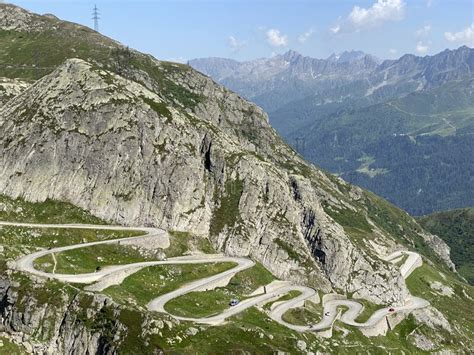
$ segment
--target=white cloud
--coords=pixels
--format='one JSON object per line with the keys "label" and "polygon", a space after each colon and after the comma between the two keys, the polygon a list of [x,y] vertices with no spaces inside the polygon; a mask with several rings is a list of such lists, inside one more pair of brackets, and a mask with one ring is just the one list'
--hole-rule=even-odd
{"label": "white cloud", "polygon": [[432,6],[433,0],[426,0],[426,5],[428,8]]}
{"label": "white cloud", "polygon": [[420,41],[420,42],[417,43],[416,48],[416,52],[420,54],[426,54],[428,52],[429,48],[429,46]]}
{"label": "white cloud", "polygon": [[288,39],[286,35],[279,33],[281,32],[277,29],[270,29],[266,32],[267,38],[267,40],[270,45],[274,47],[279,47],[286,46],[288,43]]}
{"label": "white cloud", "polygon": [[405,4],[403,0],[379,0],[367,9],[355,6],[349,16],[349,20],[356,26],[372,26],[377,25],[386,21],[393,21],[402,19],[404,15]]}
{"label": "white cloud", "polygon": [[244,41],[239,40],[235,37],[233,36],[229,36],[228,39],[228,44],[232,51],[232,52],[236,52],[243,48],[246,44],[246,42]]}
{"label": "white cloud", "polygon": [[341,28],[342,27],[338,24],[330,28],[330,31],[334,34],[338,34],[340,32]]}
{"label": "white cloud", "polygon": [[417,38],[422,38],[427,36],[431,31],[431,25],[426,25],[422,27],[415,31],[415,33],[414,33]]}
{"label": "white cloud", "polygon": [[314,29],[309,29],[309,30],[303,33],[298,37],[298,41],[301,43],[305,43],[314,33],[315,32]]}
{"label": "white cloud", "polygon": [[380,25],[386,22],[402,20],[404,16],[406,4],[404,0],[377,0],[371,7],[367,8],[356,6],[354,6],[351,12],[344,21],[339,20],[337,24],[329,29],[332,33],[336,34],[340,32],[357,32],[367,28],[372,28]]}
{"label": "white cloud", "polygon": [[393,48],[389,49],[389,54],[394,55],[395,55],[399,52],[397,51],[399,50]]}
{"label": "white cloud", "polygon": [[451,33],[453,32],[445,32],[445,37],[449,42],[453,42],[467,45],[472,46],[474,46],[474,23],[472,23],[472,24],[459,32]]}

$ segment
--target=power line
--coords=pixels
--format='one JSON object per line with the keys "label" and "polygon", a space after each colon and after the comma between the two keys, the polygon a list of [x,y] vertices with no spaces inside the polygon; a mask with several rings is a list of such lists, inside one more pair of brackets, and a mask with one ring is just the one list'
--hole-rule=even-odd
{"label": "power line", "polygon": [[93,15],[92,19],[94,20],[94,30],[97,32],[99,32],[99,23],[100,15],[98,10],[97,5],[94,5],[93,14],[91,15]]}
{"label": "power line", "polygon": [[42,70],[46,70],[55,69],[58,67],[56,66],[45,67],[33,65],[0,65],[0,69],[6,69],[19,70],[17,69],[24,70],[37,70],[35,69]]}
{"label": "power line", "polygon": [[40,57],[39,59],[40,55],[38,49],[39,48],[35,48],[34,52],[34,56],[35,76],[37,80],[40,78],[40,63],[39,65]]}

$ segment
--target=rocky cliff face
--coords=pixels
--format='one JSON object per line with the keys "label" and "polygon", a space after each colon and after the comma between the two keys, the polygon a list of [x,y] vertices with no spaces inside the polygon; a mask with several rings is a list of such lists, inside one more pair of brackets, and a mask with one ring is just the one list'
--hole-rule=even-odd
{"label": "rocky cliff face", "polygon": [[[107,306],[106,299],[94,301],[93,307],[83,311],[77,299],[67,304],[67,296],[58,294],[59,299],[54,304],[38,304],[38,299],[30,295],[22,298],[17,289],[18,285],[13,284],[7,279],[0,279],[0,297],[1,301],[0,308],[2,323],[0,330],[11,334],[16,343],[22,344],[28,352],[39,354],[52,354],[61,351],[68,354],[81,354],[90,353],[113,354],[114,349],[111,343],[105,339],[104,334],[92,332],[84,326],[83,322],[76,322],[77,315],[81,314],[86,318],[86,311],[91,319],[102,309]],[[37,339],[48,339],[48,345],[41,344]],[[110,329],[111,333],[118,333],[117,329]]]}
{"label": "rocky cliff face", "polygon": [[[104,355],[126,353],[128,348],[139,342],[141,351],[148,354],[158,354],[162,352],[156,342],[156,337],[161,338],[164,329],[170,330],[177,325],[177,321],[170,317],[162,316],[158,319],[149,314],[143,314],[138,311],[121,306],[115,303],[108,297],[98,294],[73,292],[66,286],[42,280],[34,280],[25,282],[11,281],[19,276],[10,274],[10,278],[0,277],[0,316],[2,320],[0,327],[0,332],[7,333],[14,343],[21,345],[28,353],[45,355],[59,354],[100,354]],[[53,293],[55,297],[54,302],[49,298]],[[181,338],[187,337],[182,334]]]}
{"label": "rocky cliff face", "polygon": [[[278,137],[262,110],[186,66],[158,61],[153,58],[126,49],[93,33],[94,47],[87,50],[87,59],[67,59],[52,72],[6,103],[0,110],[0,193],[40,202],[48,198],[68,201],[112,222],[133,225],[151,225],[209,235],[218,249],[229,254],[249,256],[261,262],[278,277],[308,283],[326,291],[337,289],[380,303],[402,303],[407,293],[405,285],[397,269],[380,258],[380,251],[386,252],[405,247],[411,238],[423,239],[414,220],[408,219],[397,230],[387,228],[373,211],[379,203],[364,192],[307,164]],[[77,27],[61,24],[58,20],[42,17],[47,26],[57,26],[59,31],[76,31]],[[105,42],[115,54],[105,59],[100,54]],[[23,15],[30,20],[20,22],[37,30],[32,16]],[[1,29],[11,29],[11,20],[14,10]],[[1,11],[11,11],[8,6]]]}

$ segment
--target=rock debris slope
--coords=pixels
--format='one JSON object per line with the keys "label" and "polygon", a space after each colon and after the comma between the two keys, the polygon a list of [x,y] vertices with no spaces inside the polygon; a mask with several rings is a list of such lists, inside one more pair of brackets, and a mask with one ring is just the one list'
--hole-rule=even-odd
{"label": "rock debris slope", "polygon": [[[188,230],[210,238],[219,250],[231,255],[248,256],[260,262],[280,278],[303,282],[325,290],[336,289],[379,303],[402,303],[407,294],[406,286],[398,270],[378,256],[414,242],[437,247],[426,250],[449,263],[449,250],[443,242],[423,233],[414,220],[375,197],[307,164],[278,137],[262,110],[186,66],[161,61],[127,49],[93,33],[87,60],[67,57],[50,73],[7,102],[0,110],[0,193],[33,201],[42,201],[48,198],[68,201],[110,221],[130,225],[145,225]],[[2,6],[2,13],[14,10],[23,31],[34,32],[37,39],[51,24],[73,36],[77,28],[49,17],[38,17],[9,6]],[[99,55],[107,45],[109,50],[122,51],[112,62]],[[1,28],[10,32],[15,21],[7,16],[7,24],[0,22]],[[116,66],[124,58],[130,58],[125,65]]]}

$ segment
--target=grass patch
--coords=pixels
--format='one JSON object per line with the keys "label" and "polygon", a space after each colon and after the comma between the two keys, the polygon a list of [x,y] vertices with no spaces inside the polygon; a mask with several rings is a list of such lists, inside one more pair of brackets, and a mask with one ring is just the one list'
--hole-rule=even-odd
{"label": "grass patch", "polygon": [[23,347],[14,343],[7,338],[5,337],[0,337],[0,353],[12,355],[23,355],[27,354],[26,349]]}
{"label": "grass patch", "polygon": [[333,334],[333,338],[335,341],[342,342],[348,346],[346,347],[338,347],[338,352],[345,354],[354,354],[354,345],[357,345],[357,349],[364,349],[364,353],[382,355],[387,354],[387,352],[397,354],[401,353],[416,354],[420,354],[427,353],[416,347],[409,341],[408,336],[418,326],[415,321],[413,316],[409,314],[409,316],[384,336],[366,337],[360,330],[355,327],[349,327],[350,331],[346,334],[336,329],[341,328],[345,328],[345,325],[337,321],[336,322],[337,327]]}
{"label": "grass patch", "polygon": [[363,323],[367,321],[371,316],[373,313],[379,309],[383,308],[383,306],[375,304],[366,300],[360,299],[355,299],[353,300],[364,305],[362,312],[357,316],[355,320],[356,322]]}
{"label": "grass patch", "polygon": [[188,232],[178,231],[169,231],[168,233],[170,237],[170,246],[166,249],[163,250],[168,257],[173,257],[185,255],[187,253],[191,250],[197,250],[207,254],[213,254],[217,252],[209,240],[200,236],[196,236]]}
{"label": "grass patch", "polygon": [[241,196],[243,192],[243,180],[237,179],[226,182],[224,194],[221,197],[219,202],[219,193],[217,189],[214,194],[214,202],[218,206],[213,213],[210,225],[210,235],[217,235],[222,232],[225,226],[232,229],[240,217],[239,204]]}
{"label": "grass patch", "polygon": [[354,242],[361,247],[366,248],[363,242],[365,238],[372,236],[372,229],[365,216],[364,212],[360,211],[353,211],[345,208],[336,209],[324,203],[322,205],[325,212],[329,215],[339,224],[344,228],[344,230],[351,239]]}
{"label": "grass patch", "polygon": [[154,266],[145,268],[126,278],[121,285],[111,286],[102,292],[110,296],[115,300],[124,304],[144,306],[158,296],[172,291],[189,282],[217,274],[225,271],[235,266],[235,263],[208,263],[210,264],[180,265],[172,265]]}
{"label": "grass patch", "polygon": [[[163,342],[162,347],[165,351],[175,351],[179,353],[220,354],[238,354],[242,353],[261,354],[270,354],[275,353],[279,350],[291,354],[296,354],[301,352],[297,350],[296,344],[298,340],[304,340],[313,350],[322,349],[319,343],[325,340],[319,340],[314,334],[301,334],[293,331],[273,321],[264,314],[255,308],[251,308],[231,318],[228,323],[217,327],[207,327],[192,337],[184,337],[183,341],[170,345]],[[183,332],[193,324],[186,322],[182,322]],[[170,332],[164,330],[163,334],[166,338]]]}
{"label": "grass patch", "polygon": [[[106,266],[121,265],[139,262],[157,260],[156,258],[142,255],[139,251],[129,246],[123,246],[116,244],[105,244],[92,247],[88,247],[70,250],[55,254],[57,264],[55,272],[58,273],[71,274],[90,273],[101,269]],[[47,272],[52,272],[54,267],[54,261],[52,255],[47,255],[39,258],[35,262],[35,267],[40,270]]]}
{"label": "grass patch", "polygon": [[163,116],[170,120],[172,119],[172,115],[168,108],[167,108],[166,104],[159,102],[157,102],[151,99],[144,97],[142,97],[143,101],[153,109],[159,116]]}
{"label": "grass patch", "polygon": [[237,294],[248,294],[252,292],[261,286],[266,285],[275,280],[275,277],[264,267],[260,263],[256,263],[253,267],[238,273],[232,278],[227,286],[228,289]]}
{"label": "grass patch", "polygon": [[306,301],[304,307],[294,308],[289,310],[283,314],[282,319],[287,322],[292,324],[299,325],[308,325],[315,324],[321,321],[322,317],[323,310],[323,306],[310,301]]}
{"label": "grass patch", "polygon": [[427,216],[419,218],[418,222],[427,230],[443,239],[451,247],[451,257],[460,275],[466,278],[471,285],[474,285],[474,262],[472,256],[474,252],[474,208],[465,208],[437,213]]}
{"label": "grass patch", "polygon": [[165,309],[169,312],[176,315],[190,317],[204,317],[220,313],[229,307],[229,303],[231,299],[236,298],[242,300],[248,297],[247,295],[259,287],[267,284],[274,280],[273,276],[260,264],[257,264],[251,268],[238,273],[232,278],[226,287],[218,288],[211,291],[203,292],[192,292],[179,297],[172,300],[166,304]]}
{"label": "grass patch", "polygon": [[[474,348],[474,316],[472,309],[474,294],[474,287],[460,281],[449,273],[442,273],[429,264],[425,261],[422,266],[415,270],[406,281],[407,286],[410,292],[414,295],[425,299],[445,316],[449,322],[452,328],[451,332],[441,329],[436,329],[437,334],[441,340],[437,340],[443,350],[459,350],[458,344],[463,344],[463,348]],[[432,289],[430,285],[436,281],[453,288],[455,294],[450,297],[444,296]],[[424,334],[429,337],[434,331],[430,328],[425,327]]]}
{"label": "grass patch", "polygon": [[53,280],[47,280],[41,284],[37,284],[27,276],[24,274],[16,271],[12,276],[12,280],[18,283],[11,289],[18,294],[16,307],[19,312],[24,312],[29,305],[27,300],[32,298],[35,299],[37,306],[50,305],[52,294],[56,297],[69,296],[65,298],[70,298],[78,292],[75,289],[69,285]]}
{"label": "grass patch", "polygon": [[62,224],[67,223],[96,224],[106,224],[104,221],[92,215],[88,212],[69,203],[50,200],[44,202],[34,203],[28,202],[20,198],[14,199],[8,197],[4,195],[0,195],[0,206],[4,206],[0,210],[0,220],[6,221],[28,223]]}
{"label": "grass patch", "polygon": [[127,231],[105,230],[63,228],[32,228],[4,226],[0,230],[0,244],[5,245],[25,245],[39,247],[59,247],[63,246],[107,240],[125,238],[142,235],[145,232],[137,231]]}
{"label": "grass patch", "polygon": [[172,231],[167,232],[170,236],[170,243],[169,247],[164,251],[168,257],[180,256],[184,254],[189,251],[190,247],[189,242],[191,238],[191,234],[188,232]]}
{"label": "grass patch", "polygon": [[[450,336],[466,344],[470,344],[470,348],[474,348],[474,311],[472,313],[474,293],[474,287],[459,281],[448,274],[442,274],[432,266],[424,262],[423,265],[415,270],[406,281],[407,287],[413,295],[421,297],[428,301],[446,317],[454,329]],[[453,288],[455,294],[451,297],[443,296],[433,290],[429,285],[436,281],[440,282],[445,285]]]}
{"label": "grass patch", "polygon": [[263,306],[263,309],[268,310],[270,310],[272,305],[278,302],[285,301],[292,299],[300,295],[301,293],[301,292],[294,290],[291,291],[275,300],[267,303]]}
{"label": "grass patch", "polygon": [[[236,297],[235,295],[224,288],[220,288],[206,292],[192,292],[169,301],[165,306],[166,311],[174,315],[188,317],[204,317],[216,315],[229,308],[229,303],[231,299]],[[239,297],[240,301],[246,297]]]}

